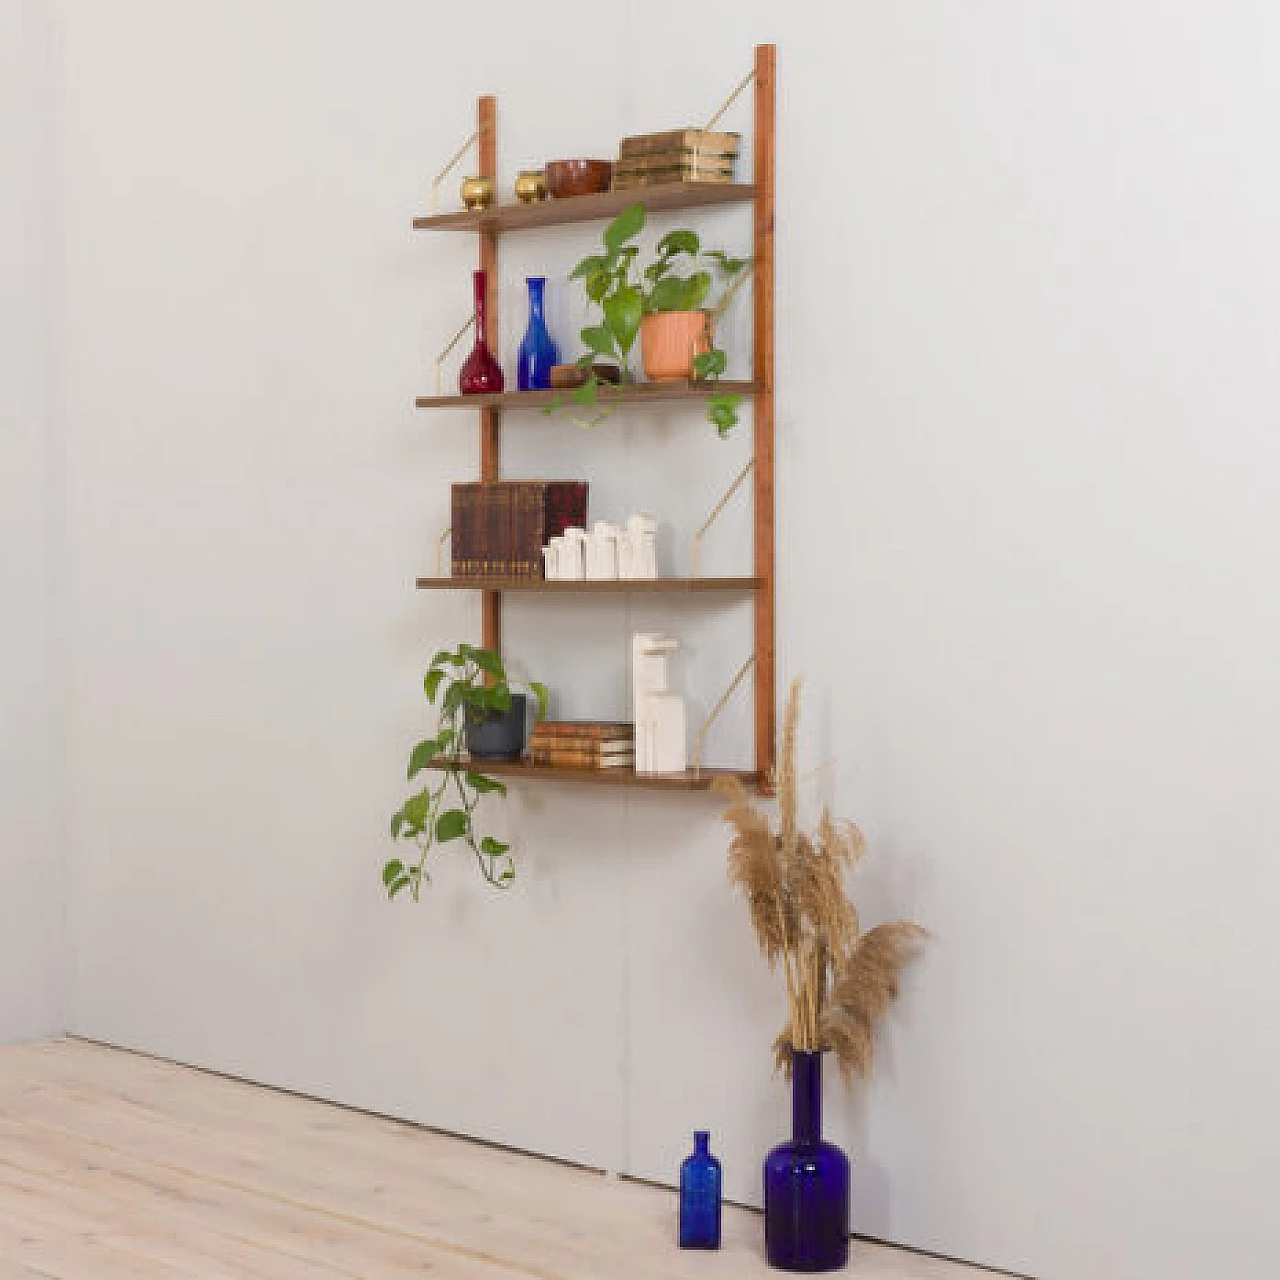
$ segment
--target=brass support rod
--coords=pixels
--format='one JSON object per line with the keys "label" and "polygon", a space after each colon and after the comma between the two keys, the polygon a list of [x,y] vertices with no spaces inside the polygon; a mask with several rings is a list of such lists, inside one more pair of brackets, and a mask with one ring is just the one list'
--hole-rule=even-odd
{"label": "brass support rod", "polygon": [[697,773],[701,772],[704,746],[707,733],[726,705],[731,697],[741,684],[755,663],[755,656],[751,655],[742,665],[728,687],[704,721],[696,736],[693,754],[693,771]]}
{"label": "brass support rod", "polygon": [[475,317],[474,312],[435,358],[435,397],[442,397],[442,372],[444,361],[461,340],[474,323]]}
{"label": "brass support rod", "polygon": [[708,121],[704,129],[705,133],[711,131],[737,99],[755,79],[756,73],[754,67],[742,80]]}
{"label": "brass support rod", "polygon": [[432,215],[438,212],[440,185],[462,158],[470,147],[480,139],[484,126],[479,126],[466,138],[432,182],[430,189],[429,211]]}
{"label": "brass support rod", "polygon": [[704,537],[712,525],[754,468],[755,462],[754,458],[746,463],[697,532],[693,540],[691,578],[701,577],[701,554]]}

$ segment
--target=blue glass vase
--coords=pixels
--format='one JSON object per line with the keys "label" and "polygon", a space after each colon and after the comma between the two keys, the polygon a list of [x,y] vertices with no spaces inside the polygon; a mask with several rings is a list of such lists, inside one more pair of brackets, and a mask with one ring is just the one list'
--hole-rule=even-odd
{"label": "blue glass vase", "polygon": [[529,296],[529,322],[518,352],[518,388],[523,391],[550,388],[550,369],[560,362],[559,349],[547,330],[544,315],[545,277],[530,277],[526,280]]}
{"label": "blue glass vase", "polygon": [[791,1055],[793,1122],[792,1140],[771,1150],[764,1163],[764,1189],[766,1252],[770,1266],[800,1272],[820,1272],[842,1268],[848,1261],[850,1165],[841,1149],[821,1139],[822,1053],[795,1052]]}
{"label": "blue glass vase", "polygon": [[694,1152],[682,1163],[680,1171],[679,1244],[681,1248],[719,1249],[721,1236],[722,1173],[720,1163],[709,1151],[709,1134],[704,1131],[696,1131]]}

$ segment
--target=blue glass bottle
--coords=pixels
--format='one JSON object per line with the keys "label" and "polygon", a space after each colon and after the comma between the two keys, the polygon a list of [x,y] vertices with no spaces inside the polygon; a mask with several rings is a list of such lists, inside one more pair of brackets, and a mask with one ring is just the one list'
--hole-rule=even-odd
{"label": "blue glass bottle", "polygon": [[550,373],[552,366],[560,362],[559,349],[547,330],[543,307],[545,277],[530,277],[526,280],[529,296],[529,322],[518,352],[518,387],[521,391],[550,388]]}
{"label": "blue glass bottle", "polygon": [[809,1273],[833,1270],[844,1267],[848,1260],[850,1165],[841,1149],[821,1139],[822,1053],[796,1052],[792,1054],[793,1137],[769,1153],[764,1164],[764,1186],[766,1253],[771,1267]]}
{"label": "blue glass bottle", "polygon": [[709,1152],[709,1132],[696,1131],[694,1152],[682,1163],[680,1171],[679,1244],[681,1248],[716,1249],[720,1248],[721,1232],[722,1173],[720,1162]]}

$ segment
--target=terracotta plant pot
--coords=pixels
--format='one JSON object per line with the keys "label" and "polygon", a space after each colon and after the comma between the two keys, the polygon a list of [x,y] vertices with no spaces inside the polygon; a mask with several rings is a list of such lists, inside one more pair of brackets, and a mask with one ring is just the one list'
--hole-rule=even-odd
{"label": "terracotta plant pot", "polygon": [[688,312],[660,312],[645,316],[641,323],[642,358],[645,377],[652,381],[682,380],[693,378],[693,358],[710,350],[711,332],[711,319],[706,311]]}

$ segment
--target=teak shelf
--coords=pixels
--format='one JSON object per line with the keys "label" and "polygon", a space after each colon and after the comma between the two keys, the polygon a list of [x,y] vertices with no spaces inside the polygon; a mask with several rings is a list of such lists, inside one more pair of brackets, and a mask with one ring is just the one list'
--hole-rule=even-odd
{"label": "teak shelf", "polygon": [[417,229],[443,229],[498,232],[565,225],[583,221],[610,219],[633,203],[643,203],[649,212],[669,211],[746,202],[756,198],[757,188],[754,184],[689,182],[665,184],[559,199],[549,199],[533,204],[497,205],[481,212],[453,212],[415,218],[412,225]]}
{"label": "teak shelf", "polygon": [[[708,768],[697,770],[690,769],[678,774],[638,774],[631,768],[594,769],[557,767],[533,764],[526,761],[505,761],[475,760],[467,762],[468,767],[487,775],[551,780],[600,785],[610,785],[672,791],[709,791],[719,777],[734,777],[748,787],[757,784],[760,776],[754,771]],[[428,768],[445,768],[449,766],[429,764]]]}
{"label": "teak shelf", "polygon": [[[774,472],[775,400],[775,46],[757,45],[754,60],[753,181],[733,184],[693,183],[667,184],[522,205],[500,205],[481,212],[457,212],[414,218],[414,228],[468,231],[478,236],[479,268],[487,273],[487,316],[497,332],[498,243],[501,233],[611,218],[634,202],[653,213],[750,202],[753,212],[753,380],[717,384],[714,391],[752,398],[753,573],[745,578],[572,583],[508,580],[418,579],[419,589],[480,589],[483,646],[501,652],[502,594],[512,591],[578,593],[750,591],[753,601],[754,769],[747,771],[703,769],[678,775],[637,775],[631,770],[580,770],[535,766],[527,763],[483,764],[484,771],[517,777],[684,791],[707,790],[717,776],[729,775],[767,790],[772,784],[776,735],[775,636],[776,624]],[[559,393],[538,391],[485,396],[438,396],[417,398],[419,409],[466,408],[478,411],[480,431],[480,481],[499,481],[502,412],[546,406]],[[656,384],[640,383],[618,390],[602,389],[600,401],[622,405],[698,399],[714,393],[705,383]],[[477,100],[478,175],[496,180],[497,99],[487,95]]]}
{"label": "teak shelf", "polygon": [[[598,403],[610,405],[649,404],[657,402],[697,400],[718,394],[753,396],[761,390],[758,382],[722,380],[714,384],[697,380],[633,383],[623,387],[600,386],[597,391]],[[558,398],[568,401],[570,390],[533,390],[482,394],[417,397],[415,407],[422,409],[474,409],[485,408],[518,409],[541,409],[551,404]]]}
{"label": "teak shelf", "polygon": [[763,579],[752,577],[719,577],[600,580],[551,580],[535,578],[504,578],[482,579],[459,577],[417,578],[416,587],[421,590],[486,590],[502,592],[514,591],[557,594],[681,594],[711,592],[755,592],[764,586]]}

